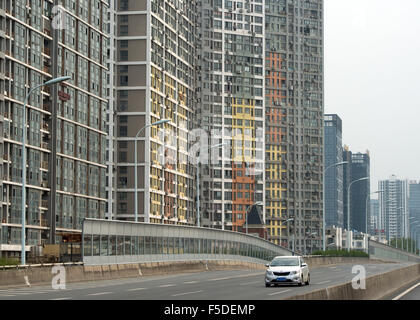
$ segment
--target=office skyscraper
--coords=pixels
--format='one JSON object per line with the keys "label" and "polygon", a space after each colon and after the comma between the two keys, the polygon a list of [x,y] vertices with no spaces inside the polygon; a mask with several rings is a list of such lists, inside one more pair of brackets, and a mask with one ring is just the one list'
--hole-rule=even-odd
{"label": "office skyscraper", "polygon": [[337,115],[325,115],[324,119],[325,133],[325,168],[330,167],[325,174],[325,201],[326,225],[331,226],[343,227],[343,165],[337,166],[332,166],[343,161],[342,132],[342,119]]}
{"label": "office skyscraper", "polygon": [[[64,233],[80,233],[83,219],[87,217],[104,219],[106,200],[105,188],[106,171],[105,148],[106,143],[105,112],[107,108],[106,87],[108,70],[106,65],[108,40],[107,19],[108,2],[96,0],[64,1],[36,1],[16,0],[12,1],[0,1],[2,32],[0,36],[0,69],[4,74],[0,81],[3,162],[2,179],[3,208],[1,215],[1,249],[4,255],[11,256],[20,254],[21,232],[22,162],[22,136],[26,135],[27,172],[26,191],[26,237],[28,246],[59,241]],[[68,82],[40,89],[32,94],[27,107],[27,127],[23,129],[22,110],[25,96],[29,89],[50,79],[64,75],[73,77]]]}
{"label": "office skyscraper", "polygon": [[343,161],[349,162],[343,166],[343,224],[345,229],[348,229],[348,206],[349,204],[347,191],[351,180],[352,157],[352,153],[347,145],[344,145],[343,149]]}
{"label": "office skyscraper", "polygon": [[[370,196],[370,180],[363,180],[352,184],[350,192],[350,226],[351,230],[356,230],[360,232],[366,232],[367,223],[370,221],[369,209],[369,199],[366,198]],[[351,163],[351,179],[350,183],[359,179],[367,177],[370,177],[370,155],[368,151],[365,154],[361,153],[353,153]]]}

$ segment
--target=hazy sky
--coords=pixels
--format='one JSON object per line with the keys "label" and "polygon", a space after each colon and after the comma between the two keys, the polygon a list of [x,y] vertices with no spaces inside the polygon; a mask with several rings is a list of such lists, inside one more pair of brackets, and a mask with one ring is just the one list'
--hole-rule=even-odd
{"label": "hazy sky", "polygon": [[399,178],[420,179],[420,4],[420,0],[325,0],[325,91],[326,97],[325,112],[338,114],[343,121],[343,143],[349,145],[352,152],[364,152],[369,149],[371,157],[371,191],[378,191],[378,180],[388,178],[392,174],[396,174]]}

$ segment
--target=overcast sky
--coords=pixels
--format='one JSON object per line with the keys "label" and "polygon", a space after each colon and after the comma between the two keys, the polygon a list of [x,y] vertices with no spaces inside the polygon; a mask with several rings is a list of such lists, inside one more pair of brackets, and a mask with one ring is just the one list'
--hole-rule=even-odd
{"label": "overcast sky", "polygon": [[378,180],[388,178],[392,174],[396,174],[399,178],[420,179],[420,4],[420,0],[325,0],[325,112],[338,114],[343,121],[343,144],[349,145],[351,152],[364,152],[369,149],[371,157],[371,191],[378,191]]}

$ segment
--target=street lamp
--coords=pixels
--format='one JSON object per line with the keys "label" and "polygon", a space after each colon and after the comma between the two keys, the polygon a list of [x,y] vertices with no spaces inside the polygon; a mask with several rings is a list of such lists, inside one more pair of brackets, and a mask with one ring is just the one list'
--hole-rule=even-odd
{"label": "street lamp", "polygon": [[[398,237],[397,239],[398,233],[398,224],[399,218],[397,214],[397,232],[395,236],[395,248],[398,248],[397,243],[397,241]],[[405,207],[399,207],[395,210],[397,211],[404,208]]]}
{"label": "street lamp", "polygon": [[[407,249],[407,253],[408,251],[408,244],[410,236],[411,236],[410,231],[411,227],[410,229],[410,224],[408,227],[408,234],[406,243]],[[415,217],[412,217],[408,218],[408,221],[412,219],[415,219]],[[416,220],[414,220],[414,222],[419,222]]]}
{"label": "street lamp", "polygon": [[329,166],[324,170],[323,183],[323,251],[327,250],[326,249],[325,227],[326,221],[325,201],[325,184],[326,186],[325,180],[325,176],[328,169],[341,165],[342,165],[350,163],[347,161],[343,161],[345,162],[341,162],[333,164]]}
{"label": "street lamp", "polygon": [[348,247],[348,251],[350,251],[350,205],[351,203],[350,198],[350,194],[351,186],[355,183],[361,181],[368,180],[371,178],[369,177],[365,177],[354,181],[352,181],[348,187],[347,194],[347,204],[348,202],[347,211],[347,229]]}
{"label": "street lamp", "polygon": [[304,254],[307,255],[306,243],[306,239],[307,239],[312,236],[314,235],[318,235],[317,234],[316,232],[313,232],[309,234],[304,237]]}
{"label": "street lamp", "polygon": [[[196,179],[197,199],[196,203],[197,217],[197,227],[200,227],[200,191],[199,172],[199,160],[200,158],[201,157],[197,156],[197,162]],[[227,143],[220,143],[222,144],[217,144],[210,147],[207,149],[210,150],[215,148],[219,148],[223,146],[227,145]]]}
{"label": "street lamp", "polygon": [[[285,221],[287,224],[287,241],[288,239],[287,243],[289,244],[290,233],[289,232],[289,223],[290,221],[294,221],[294,218],[290,218],[288,219],[282,220],[280,221],[280,225],[282,225]],[[294,236],[293,238],[292,255],[294,255]]]}
{"label": "street lamp", "polygon": [[[135,138],[135,222],[138,222],[138,203],[137,178],[138,180],[137,171],[138,164],[137,161],[137,146],[138,138],[140,135],[146,128],[163,124],[170,122],[172,120],[166,119],[164,119],[145,126],[139,130]],[[145,221],[148,222],[150,221]]]}
{"label": "street lamp", "polygon": [[248,211],[255,205],[263,205],[263,202],[259,201],[257,202],[256,202],[248,207],[246,211],[246,234],[248,234]]}
{"label": "street lamp", "polygon": [[69,76],[61,76],[63,77],[58,77],[36,86],[30,89],[26,96],[24,101],[23,112],[23,124],[22,147],[22,213],[22,217],[21,242],[22,246],[21,253],[21,264],[24,265],[26,264],[26,259],[25,246],[26,242],[25,235],[26,206],[26,132],[27,134],[26,125],[26,107],[28,103],[31,94],[37,90],[45,86],[49,86],[66,81],[72,78]]}
{"label": "street lamp", "polygon": [[[366,229],[365,227],[366,231],[366,234],[368,234],[368,200],[369,200],[371,195],[374,194],[384,193],[386,191],[382,190],[378,190],[380,191],[376,191],[371,193],[367,195],[366,200]],[[379,215],[378,217],[378,222],[379,220]]]}

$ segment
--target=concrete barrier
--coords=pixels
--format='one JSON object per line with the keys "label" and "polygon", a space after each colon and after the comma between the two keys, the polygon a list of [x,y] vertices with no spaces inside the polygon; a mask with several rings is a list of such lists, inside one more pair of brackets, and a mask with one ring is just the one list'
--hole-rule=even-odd
{"label": "concrete barrier", "polygon": [[[154,262],[141,263],[119,264],[89,266],[56,264],[64,267],[66,272],[66,282],[69,283],[77,282],[107,280],[125,278],[134,278],[142,276],[153,276],[170,274],[200,272],[223,270],[261,270],[262,272],[266,269],[264,264],[230,260],[198,260],[194,261]],[[0,288],[9,287],[26,286],[25,276],[31,285],[50,285],[55,274],[52,274],[53,263],[49,265],[25,268],[8,268],[4,270],[0,270]],[[327,265],[355,263],[360,264],[373,262],[366,258],[326,257],[307,257],[306,260],[311,268]]]}
{"label": "concrete barrier", "polygon": [[420,278],[420,264],[415,265],[395,270],[385,273],[371,276],[366,279],[366,289],[354,289],[351,282],[318,290],[288,298],[285,300],[377,300],[389,295],[404,286]]}

